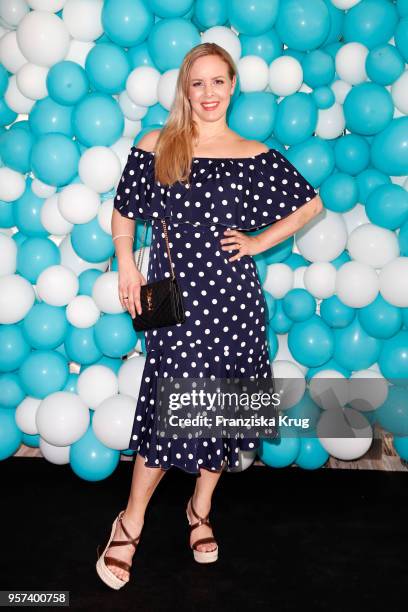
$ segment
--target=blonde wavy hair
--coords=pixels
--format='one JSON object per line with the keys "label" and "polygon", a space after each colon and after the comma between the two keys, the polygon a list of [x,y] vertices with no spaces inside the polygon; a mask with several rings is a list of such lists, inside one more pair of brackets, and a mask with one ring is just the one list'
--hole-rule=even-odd
{"label": "blonde wavy hair", "polygon": [[217,55],[227,64],[229,79],[233,79],[237,72],[235,64],[230,54],[223,48],[217,44],[208,42],[197,45],[186,54],[180,68],[177,81],[175,98],[170,110],[166,123],[162,128],[155,147],[155,180],[166,185],[171,185],[176,182],[188,183],[193,157],[193,140],[198,137],[198,127],[192,116],[192,110],[188,95],[191,69],[193,64],[198,58],[209,55]]}

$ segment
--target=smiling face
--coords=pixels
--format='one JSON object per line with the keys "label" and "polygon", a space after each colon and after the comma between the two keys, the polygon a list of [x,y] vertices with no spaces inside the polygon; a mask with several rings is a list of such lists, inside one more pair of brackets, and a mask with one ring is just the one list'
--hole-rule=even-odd
{"label": "smiling face", "polygon": [[[224,119],[228,107],[230,103],[230,99],[235,87],[236,77],[231,82],[228,72],[228,66],[218,55],[208,55],[199,58],[195,61],[191,69],[188,91],[188,95],[191,104],[193,116],[199,123],[203,121],[217,122]],[[217,103],[211,107],[210,103]]]}

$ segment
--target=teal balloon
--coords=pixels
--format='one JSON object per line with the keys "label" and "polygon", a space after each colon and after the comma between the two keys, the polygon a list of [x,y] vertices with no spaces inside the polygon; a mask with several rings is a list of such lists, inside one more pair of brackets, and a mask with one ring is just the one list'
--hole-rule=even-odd
{"label": "teal balloon", "polygon": [[321,49],[317,49],[306,54],[302,64],[304,81],[311,89],[315,88],[330,85],[334,78],[335,74],[335,63],[331,55]]}
{"label": "teal balloon", "polygon": [[374,137],[371,146],[371,157],[372,165],[382,172],[391,176],[404,176],[408,174],[408,117],[404,116],[392,120],[390,124],[381,132]]}
{"label": "teal balloon", "polygon": [[23,444],[32,448],[39,448],[40,446],[40,435],[38,434],[27,434],[23,433],[22,438],[22,444]]}
{"label": "teal balloon", "polygon": [[174,0],[170,3],[166,0],[149,0],[149,7],[154,13],[156,15],[163,19],[164,18],[168,18],[182,16],[186,14],[191,8],[193,4],[193,0]]}
{"label": "teal balloon", "polygon": [[316,367],[309,368],[306,373],[305,376],[306,381],[310,382],[311,379],[317,374],[322,371],[329,370],[333,370],[338,372],[346,378],[350,377],[352,372],[348,369],[339,364],[335,359],[331,358],[326,362]]}
{"label": "teal balloon", "polygon": [[386,431],[398,436],[408,436],[408,387],[390,386],[388,388],[388,396],[386,400],[376,411],[377,421]]}
{"label": "teal balloon", "polygon": [[86,223],[75,224],[71,232],[71,241],[74,251],[83,259],[90,262],[97,263],[105,261],[114,254],[114,246],[111,235],[106,233],[101,227],[96,216]]}
{"label": "teal balloon", "polygon": [[302,288],[294,288],[288,292],[282,300],[282,305],[284,313],[294,322],[304,321],[310,318],[315,313],[316,307],[316,302],[313,296],[306,290]]}
{"label": "teal balloon", "polygon": [[132,320],[129,313],[114,314],[106,314],[98,320],[94,327],[94,336],[96,345],[104,355],[115,358],[119,358],[130,352],[134,347],[136,342],[137,336],[132,324]]}
{"label": "teal balloon", "polygon": [[148,46],[149,52],[158,69],[162,72],[180,67],[184,57],[189,50],[201,43],[200,34],[196,27],[188,20],[181,18],[172,18],[168,19],[163,19],[155,23],[148,36]]}
{"label": "teal balloon", "polygon": [[[260,57],[265,60],[268,65],[275,59],[276,59],[282,55],[283,44],[280,38],[274,29],[272,29],[265,33],[257,36],[247,36],[243,34],[240,34],[240,40],[241,44],[242,56],[251,55],[255,55]],[[201,0],[206,3],[208,0]]]}
{"label": "teal balloon", "polygon": [[65,312],[65,307],[59,307],[53,306],[44,302],[34,304],[22,322],[22,327],[24,335],[27,341],[33,348],[45,350],[57,348],[63,342],[68,329],[68,323]]}
{"label": "teal balloon", "polygon": [[[304,430],[304,436],[307,438],[316,427],[321,415],[322,411],[316,403],[312,399],[307,388],[301,399],[292,407],[284,411],[284,414],[290,418],[301,419],[306,419],[310,427]],[[302,436],[302,431],[298,429],[299,436]]]}
{"label": "teal balloon", "polygon": [[[265,263],[268,265],[281,262],[287,259],[290,255],[292,251],[294,241],[292,236],[278,244],[263,252],[264,258]],[[265,228],[259,230],[262,232]]]}
{"label": "teal balloon", "polygon": [[73,107],[64,105],[58,103],[50,97],[46,97],[36,101],[31,110],[29,116],[29,122],[30,128],[35,137],[38,137],[45,134],[58,132],[70,138],[73,136],[72,125],[72,117]]}
{"label": "teal balloon", "polygon": [[357,204],[359,193],[357,181],[354,177],[342,172],[336,172],[328,177],[323,183],[320,188],[319,194],[326,208],[338,213],[343,213],[349,211]]}
{"label": "teal balloon", "polygon": [[365,205],[368,197],[378,186],[386,184],[391,184],[391,180],[390,177],[376,169],[371,167],[370,167],[358,174],[356,177],[358,188],[358,201]]}
{"label": "teal balloon", "polygon": [[16,112],[10,109],[10,108],[5,101],[4,98],[0,98],[0,126],[5,126],[9,125],[13,122],[14,122],[17,117],[18,116]]}
{"label": "teal balloon", "polygon": [[334,295],[321,301],[320,306],[320,315],[329,327],[336,329],[346,328],[352,322],[356,315],[356,311],[339,300],[338,296]]}
{"label": "teal balloon", "polygon": [[299,453],[300,447],[300,441],[299,437],[294,435],[288,436],[286,432],[281,432],[281,437],[279,441],[270,440],[268,439],[261,439],[258,450],[259,457],[264,464],[272,467],[279,468],[288,467],[294,463]]}
{"label": "teal balloon", "polygon": [[390,85],[400,77],[404,71],[404,61],[396,47],[391,44],[382,44],[370,50],[366,58],[365,69],[370,80],[382,86]]}
{"label": "teal balloon", "polygon": [[296,465],[304,469],[313,470],[321,467],[329,460],[329,454],[322,445],[318,437],[310,437],[312,436],[300,439],[300,448],[299,453],[295,461]]}
{"label": "teal balloon", "polygon": [[98,346],[94,334],[95,326],[84,328],[79,328],[69,324],[64,344],[65,348],[70,361],[74,361],[80,364],[92,364],[103,355]]}
{"label": "teal balloon", "polygon": [[18,369],[28,356],[31,350],[30,344],[27,341],[21,325],[15,324],[2,324],[0,327],[0,372],[10,372]]}
{"label": "teal balloon", "polygon": [[2,65],[0,65],[0,97],[3,97],[7,89],[8,85],[9,78],[9,74],[5,67]]}
{"label": "teal balloon", "polygon": [[367,168],[370,160],[370,146],[364,137],[356,134],[348,134],[338,139],[334,147],[335,163],[338,170],[350,175],[355,176]]}
{"label": "teal balloon", "polygon": [[401,459],[408,461],[408,436],[394,436],[393,439],[393,445],[395,450]]}
{"label": "teal balloon", "polygon": [[263,294],[265,299],[266,305],[266,318],[268,322],[274,315],[276,310],[276,300],[268,291],[264,290],[263,289]]}
{"label": "teal balloon", "polygon": [[118,102],[110,95],[99,92],[95,92],[89,94],[79,102],[79,104],[75,107],[72,120],[74,133],[77,139],[86,147],[97,146],[110,146],[120,138],[123,132],[124,124],[124,118]]}
{"label": "teal balloon", "polygon": [[[101,355],[103,356],[95,362],[95,365],[102,365],[108,367],[117,375],[118,375],[119,370],[123,364],[122,358],[112,358],[105,355]],[[82,371],[88,367],[93,364],[88,364],[83,366]]]}
{"label": "teal balloon", "polygon": [[167,120],[169,113],[160,103],[158,103],[149,107],[147,112],[142,119],[141,122],[142,127],[148,127],[153,125],[163,127]]}
{"label": "teal balloon", "polygon": [[297,268],[310,265],[310,262],[303,257],[303,256],[298,253],[292,253],[282,262],[286,264],[294,270],[298,269]]}
{"label": "teal balloon", "polygon": [[155,67],[153,60],[150,55],[148,48],[147,40],[143,42],[129,48],[127,53],[130,64],[132,70],[137,67],[146,66]]}
{"label": "teal balloon", "polygon": [[12,409],[0,407],[0,460],[3,460],[13,456],[20,447],[22,440],[22,432],[18,427],[15,420],[15,409]]}
{"label": "teal balloon", "polygon": [[228,8],[227,3],[223,0],[196,0],[194,10],[197,21],[201,24],[204,29],[219,25],[224,25],[228,19]]}
{"label": "teal balloon", "polygon": [[259,0],[255,3],[251,0],[229,0],[228,5],[228,14],[230,25],[243,34],[251,36],[255,36],[266,33],[273,27],[276,21],[280,7],[279,0]]}
{"label": "teal balloon", "polygon": [[0,135],[0,156],[4,165],[14,170],[23,174],[29,172],[31,168],[30,159],[34,138],[30,131],[25,129],[19,129],[18,124],[22,122],[17,122],[6,131]]}
{"label": "teal balloon", "polygon": [[368,368],[376,362],[379,357],[382,345],[382,341],[369,335],[361,325],[357,317],[355,317],[348,327],[334,330],[334,350],[333,357],[341,366],[352,371],[364,369]]}
{"label": "teal balloon", "polygon": [[117,94],[124,90],[126,86],[126,80],[131,70],[131,66],[126,53],[123,49],[115,44],[109,43],[101,43],[93,47],[87,55],[85,63],[85,68],[90,84],[94,89],[107,94]]}
{"label": "teal balloon", "polygon": [[49,70],[47,75],[46,84],[49,95],[54,101],[62,105],[73,106],[80,102],[88,92],[89,88],[89,83],[87,75],[83,67],[75,62],[67,60],[53,65]]}
{"label": "teal balloon", "polygon": [[154,14],[149,8],[148,4],[142,0],[122,0],[119,2],[116,0],[104,0],[102,12],[102,24],[105,33],[112,42],[123,47],[129,47],[137,45],[145,40],[154,24]]}
{"label": "teal balloon", "polygon": [[279,334],[284,334],[288,332],[292,326],[293,322],[286,314],[283,309],[282,300],[276,300],[275,311],[270,320],[269,327],[270,333],[275,332]]}
{"label": "teal balloon", "polygon": [[250,92],[241,94],[234,104],[229,117],[229,127],[237,132],[243,137],[264,141],[269,136],[273,129],[277,111],[277,106],[274,98],[270,93],[264,92]]}
{"label": "teal balloon", "polygon": [[19,246],[17,253],[17,272],[33,284],[37,283],[38,276],[47,268],[54,265],[59,265],[61,261],[61,257],[60,250],[52,240],[44,237],[32,237],[25,240],[23,244]]}
{"label": "teal balloon", "polygon": [[87,295],[92,297],[92,293],[95,282],[102,273],[102,271],[92,268],[88,268],[90,269],[85,270],[79,274],[78,278],[79,282],[79,287],[78,294],[83,295]]}
{"label": "teal balloon", "polygon": [[321,365],[333,356],[334,348],[334,339],[333,332],[320,316],[314,314],[307,321],[295,322],[289,331],[288,338],[288,347],[295,360],[306,366],[313,367]]}
{"label": "teal balloon", "polygon": [[335,162],[332,147],[327,141],[315,136],[299,144],[294,145],[287,150],[285,155],[290,162],[295,166],[310,183],[316,188],[333,172]]}
{"label": "teal balloon", "polygon": [[395,7],[392,3],[381,0],[363,0],[346,12],[344,23],[344,39],[346,43],[353,42],[358,42],[370,49],[381,44],[387,43],[393,35],[398,21],[398,14]]}
{"label": "teal balloon", "polygon": [[[14,202],[5,202],[0,199],[0,227],[5,228],[11,228],[15,225],[13,213],[14,206]],[[1,162],[0,165],[1,168]]]}
{"label": "teal balloon", "polygon": [[408,0],[396,0],[396,6],[399,16],[404,17],[408,16]]}
{"label": "teal balloon", "polygon": [[279,345],[277,335],[271,328],[270,330],[268,325],[267,336],[267,340],[269,360],[270,360],[271,368],[273,368],[273,361],[275,358],[277,354],[279,347]]}
{"label": "teal balloon", "polygon": [[404,188],[396,184],[392,183],[379,186],[373,190],[367,199],[365,210],[368,217],[372,223],[388,229],[394,230],[402,226],[408,218],[408,193]]}
{"label": "teal balloon", "polygon": [[408,330],[401,330],[391,338],[384,340],[381,351],[378,358],[378,363],[380,370],[384,377],[388,379],[393,385],[406,385],[408,377]]}
{"label": "teal balloon", "polygon": [[344,101],[343,106],[347,129],[355,133],[365,135],[374,135],[385,129],[389,125],[392,120],[394,112],[394,105],[392,97],[386,88],[375,83],[366,82],[353,86]]}
{"label": "teal balloon", "polygon": [[391,304],[384,299],[381,294],[378,294],[375,300],[365,307],[358,309],[358,320],[365,331],[371,336],[381,339],[390,338],[396,334],[401,329],[402,323],[402,314],[401,309]]}
{"label": "teal balloon", "polygon": [[336,101],[336,99],[333,91],[330,87],[322,86],[323,87],[318,87],[310,94],[312,97],[318,109],[326,109],[331,107]]}
{"label": "teal balloon", "polygon": [[398,235],[398,239],[400,250],[400,255],[405,257],[408,256],[408,220],[403,223],[401,227]]}
{"label": "teal balloon", "polygon": [[21,240],[20,244],[30,237],[44,237],[48,236],[48,232],[41,223],[41,210],[46,199],[41,198],[34,193],[31,188],[32,183],[32,179],[28,178],[26,181],[26,187],[24,192],[21,197],[14,202],[14,221],[19,230],[25,235],[24,241]]}
{"label": "teal balloon", "polygon": [[[331,45],[342,45],[339,42],[342,36],[344,24],[344,11],[339,9],[333,5],[331,0],[324,0],[327,8],[328,8],[330,25],[329,31],[324,41],[324,51],[329,52],[327,48]],[[332,53],[333,57],[334,57],[336,53]]]}
{"label": "teal balloon", "polygon": [[258,274],[261,284],[265,281],[267,273],[267,263],[263,254],[263,253],[254,256],[253,258],[255,262]]}
{"label": "teal balloon", "polygon": [[108,478],[115,470],[120,460],[120,451],[113,449],[107,447],[96,437],[91,425],[90,425],[86,433],[77,441],[70,446],[70,451],[69,456],[71,469],[76,475],[84,480],[94,482]]}
{"label": "teal balloon", "polygon": [[298,92],[292,95],[287,96],[278,104],[274,128],[274,134],[281,142],[290,145],[302,142],[313,135],[316,127],[318,118],[317,109],[312,97],[302,92]]}
{"label": "teal balloon", "polygon": [[40,136],[33,146],[31,161],[32,171],[36,177],[47,184],[61,187],[69,184],[77,173],[80,155],[78,145],[72,140],[63,134],[55,133],[50,133]]}
{"label": "teal balloon", "polygon": [[0,391],[1,403],[3,407],[11,408],[15,408],[22,402],[25,397],[25,393],[21,386],[17,372],[8,372],[0,375]]}
{"label": "teal balloon", "polygon": [[65,385],[63,389],[61,390],[73,393],[77,393],[77,384],[79,376],[79,374],[75,373],[70,373]]}
{"label": "teal balloon", "polygon": [[319,47],[325,42],[330,30],[330,22],[329,11],[326,4],[323,0],[281,0],[279,7],[279,12],[275,27],[280,37],[287,46],[292,49],[302,51],[307,51],[315,49]]}
{"label": "teal balloon", "polygon": [[60,391],[66,382],[69,372],[67,360],[58,352],[50,350],[33,350],[27,357],[19,369],[19,373],[21,384],[27,394],[41,399],[54,392]]}

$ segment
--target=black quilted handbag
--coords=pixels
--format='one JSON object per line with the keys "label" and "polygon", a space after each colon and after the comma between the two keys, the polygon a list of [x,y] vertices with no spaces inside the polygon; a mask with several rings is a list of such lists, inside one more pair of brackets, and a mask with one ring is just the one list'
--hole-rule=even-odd
{"label": "black quilted handbag", "polygon": [[[167,228],[165,220],[161,219],[164,232],[171,274],[170,278],[166,278],[141,286],[140,291],[140,297],[142,312],[140,315],[136,312],[135,318],[132,318],[132,323],[135,330],[140,331],[173,325],[185,322],[185,311],[181,292],[173,269],[168,240]],[[147,222],[145,222],[142,243],[139,253],[137,267],[141,272],[141,266],[142,250],[144,253],[144,243]]]}

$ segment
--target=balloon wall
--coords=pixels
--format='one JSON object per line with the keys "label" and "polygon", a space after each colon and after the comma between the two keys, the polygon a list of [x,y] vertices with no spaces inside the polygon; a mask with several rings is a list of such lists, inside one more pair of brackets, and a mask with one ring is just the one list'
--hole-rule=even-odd
{"label": "balloon wall", "polygon": [[[227,115],[229,126],[246,138],[260,140],[286,155],[318,190],[326,209],[292,237],[255,258],[268,306],[268,339],[275,377],[300,380],[299,392],[291,394],[286,411],[293,416],[313,415],[316,436],[303,437],[298,427],[278,444],[264,439],[258,454],[267,465],[280,467],[294,463],[307,470],[321,467],[330,455],[346,461],[359,458],[370,448],[375,421],[393,434],[396,452],[408,461],[408,402],[404,401],[408,371],[408,0],[0,0],[0,459],[12,456],[22,443],[40,448],[47,461],[69,465],[80,478],[91,480],[107,478],[115,469],[122,453],[127,453],[145,353],[144,336],[136,334],[119,301],[117,270],[110,226],[114,194],[130,149],[146,131],[163,127],[173,100],[179,66],[186,52],[201,42],[215,42],[227,49],[237,64],[239,80]],[[351,439],[325,436],[325,411],[313,393],[313,382],[340,379],[351,381],[372,378],[381,389],[362,406],[349,395],[343,398],[343,414],[352,430],[365,433]],[[242,456],[244,470],[255,456]]]}

